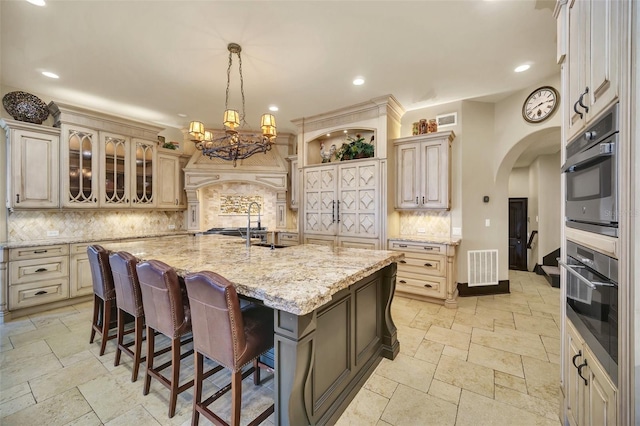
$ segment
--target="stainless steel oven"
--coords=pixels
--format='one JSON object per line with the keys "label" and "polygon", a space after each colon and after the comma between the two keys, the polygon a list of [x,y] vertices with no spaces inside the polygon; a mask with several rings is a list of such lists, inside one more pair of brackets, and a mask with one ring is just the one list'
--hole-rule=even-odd
{"label": "stainless steel oven", "polygon": [[618,186],[617,181],[618,104],[615,104],[604,116],[571,142],[567,147],[567,159],[563,169],[566,175],[566,226],[616,237],[618,236],[618,199],[617,194]]}
{"label": "stainless steel oven", "polygon": [[566,281],[566,293],[567,315],[613,381],[617,384],[618,340],[618,261],[615,259],[571,241],[567,241],[567,263],[559,262],[567,270]]}

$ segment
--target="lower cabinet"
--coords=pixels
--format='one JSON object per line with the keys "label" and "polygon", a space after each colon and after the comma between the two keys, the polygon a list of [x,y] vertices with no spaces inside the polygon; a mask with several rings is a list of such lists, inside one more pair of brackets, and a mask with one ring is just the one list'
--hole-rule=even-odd
{"label": "lower cabinet", "polygon": [[331,247],[358,248],[378,250],[380,247],[379,240],[375,239],[352,237],[341,237],[317,235],[305,234],[304,239],[304,244],[312,244],[325,245]]}
{"label": "lower cabinet", "polygon": [[617,424],[617,389],[590,349],[586,344],[569,319],[566,319],[566,354],[564,362],[566,375],[565,380],[565,421],[570,425],[587,425],[612,426]]}
{"label": "lower cabinet", "polygon": [[299,236],[297,232],[279,232],[277,238],[277,244],[281,245],[290,246],[298,245],[299,243]]}
{"label": "lower cabinet", "polygon": [[93,288],[91,271],[88,258],[87,249],[88,246],[94,244],[103,244],[103,242],[94,242],[90,243],[79,243],[70,245],[70,259],[69,263],[70,267],[70,297],[75,297],[93,294]]}
{"label": "lower cabinet", "polygon": [[397,265],[396,288],[396,293],[412,298],[428,300],[444,300],[447,307],[453,308],[457,306],[457,286],[455,276],[455,246],[446,244],[436,244],[424,242],[397,240],[389,240],[389,249],[403,252],[405,256]]}
{"label": "lower cabinet", "polygon": [[15,310],[62,300],[69,298],[69,268],[68,245],[57,245],[9,249],[9,269],[8,304],[9,310]]}

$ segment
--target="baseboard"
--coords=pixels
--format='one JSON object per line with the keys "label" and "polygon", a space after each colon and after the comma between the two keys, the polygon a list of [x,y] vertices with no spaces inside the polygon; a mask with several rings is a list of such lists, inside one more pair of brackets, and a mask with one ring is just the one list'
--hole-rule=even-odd
{"label": "baseboard", "polygon": [[458,283],[457,286],[459,293],[459,297],[476,296],[484,295],[505,294],[510,294],[510,284],[509,280],[500,280],[497,285],[479,286],[475,286],[469,287],[467,283]]}

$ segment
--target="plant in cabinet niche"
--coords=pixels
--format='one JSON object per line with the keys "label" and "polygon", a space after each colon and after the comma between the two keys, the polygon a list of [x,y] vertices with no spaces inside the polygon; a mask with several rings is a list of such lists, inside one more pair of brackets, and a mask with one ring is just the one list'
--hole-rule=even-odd
{"label": "plant in cabinet niche", "polygon": [[375,148],[373,144],[374,138],[372,134],[370,142],[366,142],[360,134],[356,134],[355,137],[349,136],[347,138],[347,143],[343,144],[336,154],[336,158],[340,161],[350,160],[353,159],[368,158],[373,157],[375,152]]}
{"label": "plant in cabinet niche", "polygon": [[174,150],[178,149],[177,148],[177,146],[172,142],[165,142],[164,144],[163,142],[162,148]]}

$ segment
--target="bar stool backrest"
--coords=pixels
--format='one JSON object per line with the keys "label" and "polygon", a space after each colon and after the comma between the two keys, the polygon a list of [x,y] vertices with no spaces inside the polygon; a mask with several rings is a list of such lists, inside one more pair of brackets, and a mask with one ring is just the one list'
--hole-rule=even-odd
{"label": "bar stool backrest", "polygon": [[194,341],[194,349],[231,370],[236,371],[252,358],[246,359],[245,354],[247,347],[245,336],[243,319],[238,297],[234,286],[225,278],[213,272],[206,271],[195,274],[191,274],[184,278],[189,298],[192,318],[192,326]]}
{"label": "bar stool backrest", "polygon": [[150,260],[136,264],[136,268],[142,293],[142,299],[147,325],[171,338],[180,337],[190,328],[188,308],[186,310],[183,302],[187,302],[183,297],[180,281],[174,269],[168,265],[158,260]]}
{"label": "bar stool backrest", "polygon": [[112,253],[109,257],[118,304],[118,308],[132,315],[137,318],[144,315],[141,290],[136,269],[138,262],[137,258],[128,252],[120,251],[121,252]]}
{"label": "bar stool backrest", "polygon": [[95,294],[103,300],[112,300],[116,297],[112,274],[109,259],[109,252],[100,245],[88,245],[87,251],[92,277],[93,290]]}

